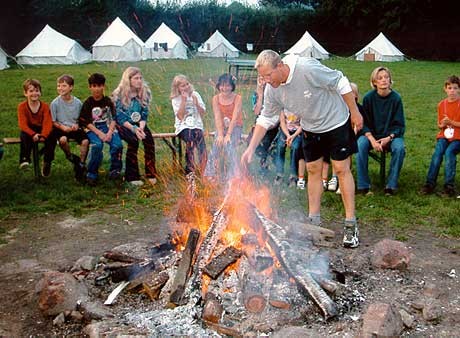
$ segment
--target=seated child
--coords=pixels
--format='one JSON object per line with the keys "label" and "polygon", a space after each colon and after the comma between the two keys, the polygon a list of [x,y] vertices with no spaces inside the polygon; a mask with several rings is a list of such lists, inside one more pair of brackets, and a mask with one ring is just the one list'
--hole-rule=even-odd
{"label": "seated child", "polygon": [[172,82],[170,96],[175,117],[175,134],[186,143],[186,161],[185,174],[196,173],[194,154],[195,149],[198,149],[199,163],[199,170],[200,174],[204,173],[205,168],[207,161],[206,145],[203,133],[203,124],[202,117],[206,111],[205,105],[199,93],[195,91],[193,86],[185,75],[179,75],[175,76]]}
{"label": "seated child", "polygon": [[138,155],[139,143],[142,142],[144,146],[144,155],[145,173],[148,183],[154,185],[157,181],[156,177],[157,175],[155,163],[155,143],[151,132],[147,125],[147,121],[149,113],[149,105],[151,98],[151,93],[150,89],[144,80],[140,69],[136,67],[128,67],[123,73],[118,87],[114,90],[112,95],[116,110],[116,120],[121,139],[127,143],[127,148],[125,166],[125,180],[134,186],[142,186],[143,182],[140,178],[138,159]]}
{"label": "seated child", "polygon": [[111,160],[109,176],[110,179],[116,179],[120,177],[120,173],[122,169],[122,143],[116,127],[115,116],[115,107],[110,98],[104,95],[105,85],[105,78],[103,74],[95,73],[88,78],[89,89],[91,94],[83,104],[79,119],[81,124],[85,129],[90,143],[88,169],[86,180],[89,185],[95,186],[97,182],[99,168],[103,158],[103,147],[104,143],[108,143],[110,147],[110,152]]}
{"label": "seated child", "polygon": [[21,143],[20,148],[20,168],[24,168],[28,167],[31,161],[31,153],[34,142],[44,142],[44,160],[42,168],[42,176],[49,177],[51,169],[51,164],[54,159],[54,154],[56,141],[51,134],[53,126],[50,110],[47,103],[40,101],[41,93],[41,85],[39,81],[34,79],[26,79],[23,84],[24,95],[27,100],[19,104],[17,109],[18,113],[18,123],[21,131],[20,134]]}
{"label": "seated child", "polygon": [[[86,170],[85,164],[89,142],[85,132],[78,124],[82,104],[79,99],[72,95],[72,91],[74,86],[74,80],[72,76],[66,74],[61,76],[57,80],[57,89],[59,96],[54,99],[51,103],[51,113],[54,127],[53,134],[58,141],[61,148],[65,154],[67,159],[74,164],[75,178],[80,181],[84,179]],[[80,156],[71,153],[69,139],[74,139],[80,146]]]}
{"label": "seated child", "polygon": [[456,76],[449,76],[444,84],[444,90],[447,97],[438,104],[438,128],[440,129],[436,137],[437,141],[431,161],[425,183],[421,192],[424,194],[430,194],[434,192],[435,187],[438,174],[444,157],[445,161],[444,188],[443,194],[450,197],[455,196],[456,155],[460,152],[460,79]]}

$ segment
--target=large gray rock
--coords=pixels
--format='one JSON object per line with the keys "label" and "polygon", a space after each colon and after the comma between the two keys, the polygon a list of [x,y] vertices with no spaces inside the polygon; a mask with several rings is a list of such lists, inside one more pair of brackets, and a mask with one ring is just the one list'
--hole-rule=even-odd
{"label": "large gray rock", "polygon": [[42,279],[38,282],[36,290],[39,294],[38,306],[43,313],[48,316],[55,316],[63,312],[75,310],[78,302],[86,300],[88,297],[88,291],[85,285],[77,281],[71,274],[53,271],[45,273]]}
{"label": "large gray rock", "polygon": [[384,303],[372,303],[369,307],[363,317],[363,323],[361,337],[394,337],[399,336],[403,329],[403,323],[400,314],[392,305]]}
{"label": "large gray rock", "polygon": [[410,261],[410,253],[408,249],[404,243],[397,241],[388,239],[384,239],[376,244],[371,258],[371,262],[374,267],[386,269],[392,269],[405,270],[408,268]]}

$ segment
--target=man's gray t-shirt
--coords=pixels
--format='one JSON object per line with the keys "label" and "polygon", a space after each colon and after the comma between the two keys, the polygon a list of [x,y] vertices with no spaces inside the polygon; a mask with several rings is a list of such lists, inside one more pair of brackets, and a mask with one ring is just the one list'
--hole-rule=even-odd
{"label": "man's gray t-shirt", "polygon": [[53,122],[57,122],[61,124],[69,127],[73,125],[78,124],[78,120],[79,118],[82,105],[81,101],[77,97],[72,96],[72,100],[69,102],[64,101],[59,95],[51,102],[50,107],[52,119]]}
{"label": "man's gray t-shirt", "polygon": [[300,116],[302,129],[308,131],[315,133],[323,133],[334,129],[345,124],[349,116],[348,108],[339,91],[339,82],[345,76],[339,71],[333,70],[323,65],[315,59],[304,57],[294,57],[287,57],[282,61],[290,67],[290,73],[287,82],[276,89],[267,84],[264,95],[264,105],[261,115],[272,121],[278,116],[282,110],[287,110]]}

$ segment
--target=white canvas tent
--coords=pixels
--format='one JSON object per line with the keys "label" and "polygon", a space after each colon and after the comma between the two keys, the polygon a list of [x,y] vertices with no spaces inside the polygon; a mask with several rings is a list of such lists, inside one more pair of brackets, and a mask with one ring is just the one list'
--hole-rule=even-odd
{"label": "white canvas tent", "polygon": [[329,53],[310,35],[307,30],[302,37],[288,50],[283,54],[295,54],[301,56],[305,56],[312,57],[318,59],[329,59]]}
{"label": "white canvas tent", "polygon": [[147,52],[147,57],[153,59],[169,58],[178,59],[187,59],[187,47],[179,36],[170,28],[164,23],[161,23],[157,30],[149,37],[145,43],[145,45]]}
{"label": "white canvas tent", "polygon": [[239,56],[240,51],[235,47],[217,30],[216,30],[213,35],[198,48],[197,56],[214,57],[226,57],[235,58]]}
{"label": "white canvas tent", "polygon": [[365,61],[404,61],[405,58],[403,53],[388,40],[384,34],[381,31],[378,36],[362,49],[354,55],[356,60]]}
{"label": "white canvas tent", "polygon": [[79,43],[72,39],[55,30],[48,25],[46,25],[40,33],[22,50],[16,55],[17,61],[20,64],[28,64],[32,65],[43,64],[79,64],[89,62],[91,61],[91,53],[84,49]]}
{"label": "white canvas tent", "polygon": [[8,56],[6,52],[0,47],[0,70],[2,70],[9,67],[7,63],[7,58]]}
{"label": "white canvas tent", "polygon": [[144,59],[144,43],[121,19],[117,17],[96,41],[93,45],[93,60],[100,61],[128,61],[130,62]]}

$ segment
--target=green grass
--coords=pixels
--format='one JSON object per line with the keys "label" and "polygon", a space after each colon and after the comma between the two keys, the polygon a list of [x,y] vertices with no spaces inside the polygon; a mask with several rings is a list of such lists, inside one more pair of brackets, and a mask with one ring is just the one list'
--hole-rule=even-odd
{"label": "green grass", "polygon": [[[407,153],[400,179],[400,188],[397,195],[390,198],[383,196],[378,177],[378,164],[370,159],[370,170],[375,194],[371,197],[358,196],[356,200],[357,215],[363,224],[383,229],[391,229],[396,238],[407,239],[407,233],[422,227],[432,229],[442,235],[460,237],[460,227],[459,200],[443,198],[436,196],[419,196],[418,191],[424,181],[435,143],[437,103],[445,96],[442,89],[445,78],[453,74],[460,75],[460,63],[412,61],[386,64],[393,73],[394,87],[402,96],[406,117],[406,141]],[[57,148],[51,177],[41,182],[35,180],[32,172],[21,172],[17,169],[19,145],[6,145],[4,157],[0,162],[0,219],[17,216],[29,218],[39,214],[67,211],[77,216],[93,210],[110,209],[113,213],[130,212],[138,207],[146,207],[159,214],[173,206],[178,193],[177,175],[171,167],[169,151],[159,139],[157,143],[157,165],[163,180],[158,186],[131,191],[124,186],[108,182],[103,175],[99,185],[95,188],[79,185],[74,181],[69,163],[65,160],[61,150]],[[64,72],[75,76],[74,94],[83,100],[88,96],[86,77],[93,72],[103,72],[107,78],[108,94],[116,87],[123,71],[129,65],[125,63],[93,63],[85,65],[28,67],[24,69],[13,68],[0,72],[0,119],[0,138],[18,135],[16,111],[17,104],[23,100],[21,83],[28,77],[37,78],[42,82],[44,101],[49,102],[56,96],[55,79]],[[205,125],[206,130],[213,130],[212,115],[210,100],[215,91],[213,81],[229,68],[223,60],[203,59],[177,60],[148,61],[132,64],[140,67],[151,87],[153,95],[149,125],[154,132],[172,132],[174,120],[169,98],[171,79],[178,73],[186,74],[205,100],[208,110]],[[368,62],[364,63],[342,58],[337,58],[323,62],[330,67],[341,70],[350,80],[358,84],[362,95],[370,89],[369,80],[370,72],[381,63]],[[343,210],[339,195],[328,193],[323,195],[322,212],[324,218],[330,220],[341,220]],[[250,98],[256,83],[247,79],[238,83],[237,90],[243,95],[245,115],[245,133],[253,123]],[[306,208],[305,197],[300,191],[273,196],[282,208]],[[103,169],[108,170],[108,155],[106,151]],[[438,181],[442,186],[443,176],[442,169]]]}

